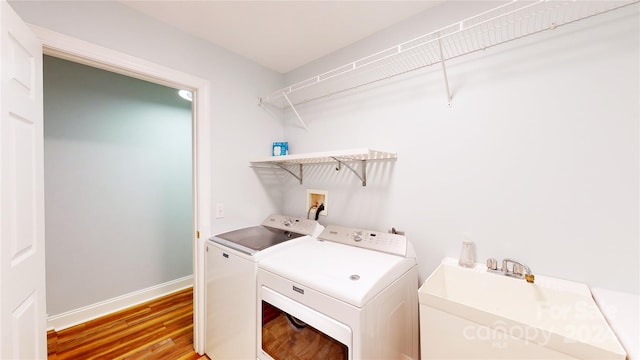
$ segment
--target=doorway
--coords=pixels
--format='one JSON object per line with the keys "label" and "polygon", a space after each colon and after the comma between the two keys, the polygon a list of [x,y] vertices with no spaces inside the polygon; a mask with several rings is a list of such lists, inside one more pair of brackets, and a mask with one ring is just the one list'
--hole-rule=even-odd
{"label": "doorway", "polygon": [[196,352],[204,354],[204,290],[204,251],[204,239],[202,235],[211,233],[211,206],[210,202],[211,186],[211,119],[209,115],[209,81],[135,57],[95,45],[59,33],[33,26],[32,30],[42,42],[44,54],[87,65],[163,85],[193,91],[193,127],[192,131],[193,149],[193,222],[192,231],[193,253],[194,317],[194,347]]}
{"label": "doorway", "polygon": [[[44,84],[45,221],[47,296],[47,311],[50,317],[73,311],[137,291],[183,278],[182,284],[191,282],[193,273],[192,212],[192,103],[178,95],[179,90],[46,55],[43,60]],[[110,312],[111,308],[106,306],[96,309],[97,316],[101,311]]]}

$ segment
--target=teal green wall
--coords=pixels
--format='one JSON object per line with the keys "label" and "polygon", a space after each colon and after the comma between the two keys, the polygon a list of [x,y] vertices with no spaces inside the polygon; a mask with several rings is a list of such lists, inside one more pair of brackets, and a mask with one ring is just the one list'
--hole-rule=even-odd
{"label": "teal green wall", "polygon": [[55,315],[192,274],[192,104],[179,97],[174,89],[45,55],[44,66],[46,236],[47,313]]}

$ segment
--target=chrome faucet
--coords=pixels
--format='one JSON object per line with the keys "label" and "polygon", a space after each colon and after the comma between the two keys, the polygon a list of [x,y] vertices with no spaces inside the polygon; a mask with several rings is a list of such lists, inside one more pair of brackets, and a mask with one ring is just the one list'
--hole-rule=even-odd
{"label": "chrome faucet", "polygon": [[[499,273],[508,276],[520,279],[524,279],[530,283],[534,283],[535,277],[531,272],[530,268],[526,265],[519,262],[515,260],[507,258],[503,259],[501,269],[497,269],[497,260],[493,258],[487,259],[487,271],[494,273]],[[509,264],[512,266],[509,269]]]}

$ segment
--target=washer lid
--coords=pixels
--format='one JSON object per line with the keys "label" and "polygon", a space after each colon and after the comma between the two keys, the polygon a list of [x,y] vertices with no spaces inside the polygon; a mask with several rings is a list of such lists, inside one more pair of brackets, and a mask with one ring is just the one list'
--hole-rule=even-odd
{"label": "washer lid", "polygon": [[259,251],[286,241],[304,236],[303,234],[293,232],[286,230],[282,230],[264,226],[255,226],[244,228],[217,235],[210,238],[214,242],[218,243],[250,255],[253,255]]}
{"label": "washer lid", "polygon": [[324,228],[317,221],[294,217],[272,214],[259,226],[248,227],[216,235],[209,238],[213,242],[220,244],[241,252],[252,256],[262,250],[289,240],[301,237],[307,235],[314,237],[318,235]]}
{"label": "washer lid", "polygon": [[416,265],[415,259],[380,252],[331,242],[306,238],[293,241],[285,248],[281,248],[258,261],[259,268],[269,271],[288,280],[313,289],[357,307],[361,308],[386,287]]}

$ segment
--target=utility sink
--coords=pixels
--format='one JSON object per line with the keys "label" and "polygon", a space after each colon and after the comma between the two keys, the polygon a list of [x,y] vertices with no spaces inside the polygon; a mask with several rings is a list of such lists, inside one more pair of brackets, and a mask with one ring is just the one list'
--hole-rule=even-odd
{"label": "utility sink", "polygon": [[597,306],[588,287],[584,284],[536,275],[535,283],[528,283],[524,280],[487,272],[483,265],[478,264],[473,268],[463,268],[457,265],[457,259],[445,258],[435,271],[430,275],[419,290],[420,307],[421,359],[594,359],[626,359],[626,353]]}

